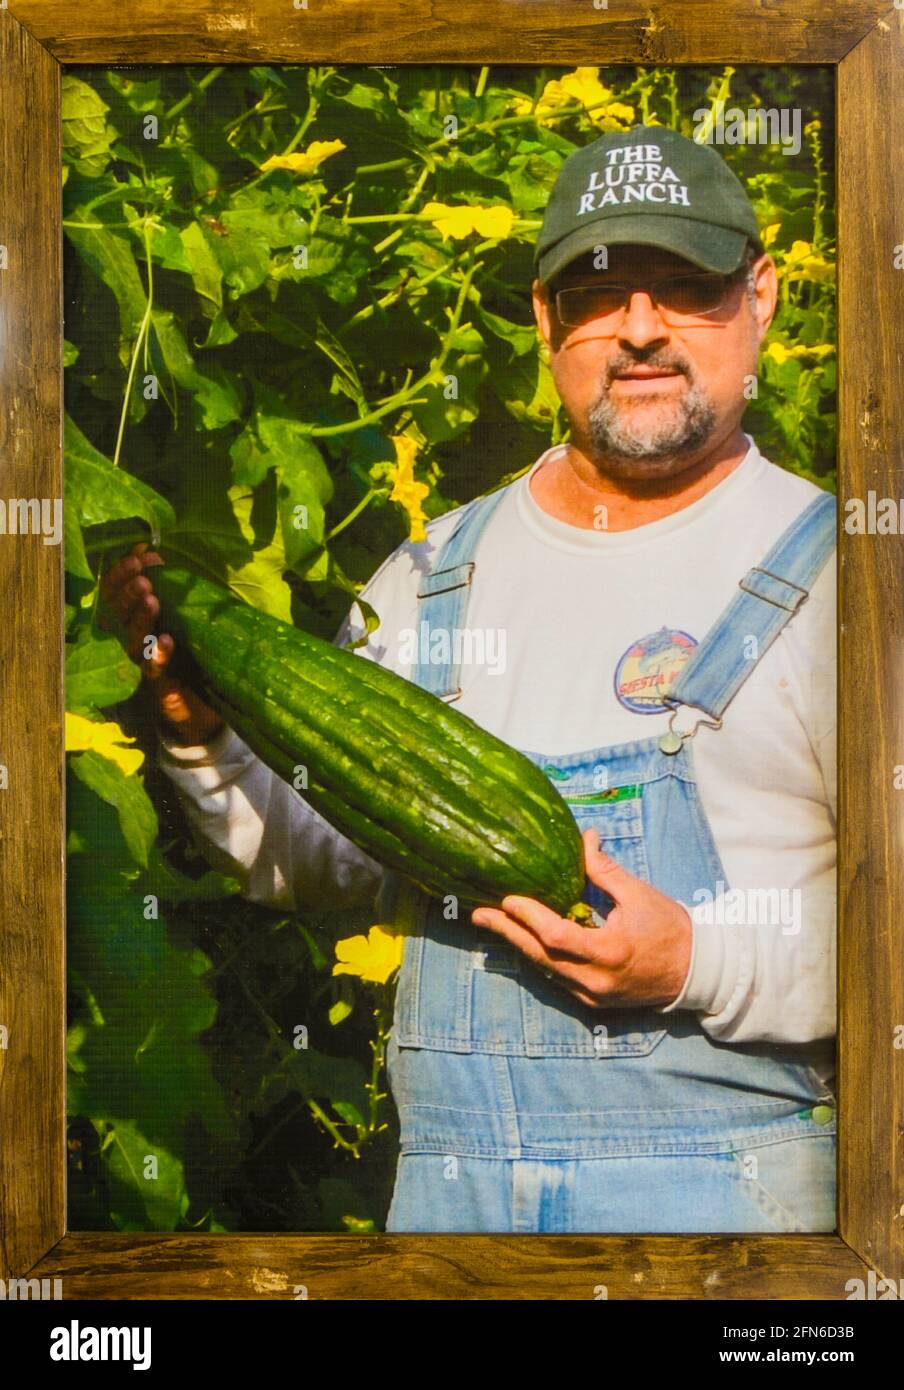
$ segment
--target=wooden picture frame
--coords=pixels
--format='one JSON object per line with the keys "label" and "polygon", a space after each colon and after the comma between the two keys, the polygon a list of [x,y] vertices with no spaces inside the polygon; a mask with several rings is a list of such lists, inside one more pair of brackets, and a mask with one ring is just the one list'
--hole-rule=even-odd
{"label": "wooden picture frame", "polygon": [[[0,814],[0,1277],[62,1278],[65,1299],[292,1299],[300,1283],[312,1298],[563,1298],[592,1299],[602,1283],[611,1299],[844,1299],[851,1278],[904,1279],[904,808],[894,771],[904,760],[904,566],[896,536],[841,536],[840,551],[839,1234],[784,1236],[496,1236],[115,1234],[66,1232],[62,547],[43,545],[40,536],[0,536],[0,761],[9,769]],[[819,63],[837,66],[837,185],[840,257],[839,499],[899,496],[904,475],[904,392],[901,388],[904,270],[895,269],[904,235],[904,11],[881,0],[722,0],[511,0],[461,0],[454,6],[391,0],[264,0],[222,7],[209,0],[173,0],[165,7],[7,0],[0,10],[0,242],[7,252],[0,278],[0,496],[62,496],[62,285],[60,79],[65,64],[304,63]]]}

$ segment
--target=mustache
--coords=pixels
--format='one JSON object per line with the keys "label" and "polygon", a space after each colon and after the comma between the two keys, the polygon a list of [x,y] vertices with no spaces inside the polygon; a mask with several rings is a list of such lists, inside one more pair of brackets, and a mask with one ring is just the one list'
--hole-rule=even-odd
{"label": "mustache", "polygon": [[690,363],[672,354],[654,352],[649,354],[623,354],[613,359],[607,364],[604,385],[608,388],[616,376],[636,366],[644,366],[656,369],[673,371],[682,374],[692,383],[693,373]]}

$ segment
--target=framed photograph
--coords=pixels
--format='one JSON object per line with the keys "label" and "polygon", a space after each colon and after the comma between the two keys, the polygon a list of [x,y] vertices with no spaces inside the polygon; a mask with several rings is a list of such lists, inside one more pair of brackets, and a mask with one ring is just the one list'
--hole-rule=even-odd
{"label": "framed photograph", "polygon": [[0,569],[4,598],[0,706],[0,1285],[4,1298],[235,1300],[358,1299],[871,1300],[904,1297],[904,927],[901,401],[904,5],[778,0],[768,8],[611,0],[431,7],[273,0],[236,13],[176,6],[160,22],[90,3],[69,14],[36,0],[0,10],[4,93],[0,174]]}

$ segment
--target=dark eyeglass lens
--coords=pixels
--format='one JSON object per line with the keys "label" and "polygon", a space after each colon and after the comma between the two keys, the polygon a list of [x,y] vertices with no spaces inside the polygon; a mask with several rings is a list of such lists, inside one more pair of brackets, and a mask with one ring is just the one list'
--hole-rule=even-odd
{"label": "dark eyeglass lens", "polygon": [[[668,310],[684,314],[702,313],[717,308],[722,301],[727,286],[725,278],[713,272],[699,275],[681,276],[652,287],[655,301]],[[558,291],[557,302],[560,319],[567,325],[577,325],[618,312],[627,300],[627,286],[613,285],[571,287]]]}
{"label": "dark eyeglass lens", "polygon": [[665,307],[679,313],[700,313],[717,307],[721,301],[726,286],[722,276],[705,274],[697,276],[678,277],[674,280],[661,285],[658,296],[659,301]]}
{"label": "dark eyeglass lens", "polygon": [[573,287],[559,291],[557,299],[558,309],[563,322],[570,325],[580,324],[592,319],[616,313],[625,301],[625,288],[617,285],[590,287]]}

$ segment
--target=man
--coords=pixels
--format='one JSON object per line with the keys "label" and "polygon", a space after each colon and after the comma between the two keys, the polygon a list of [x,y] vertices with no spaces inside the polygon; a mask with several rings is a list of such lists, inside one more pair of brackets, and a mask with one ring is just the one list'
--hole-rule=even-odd
{"label": "man", "polygon": [[[822,1231],[834,1228],[834,654],[833,499],[766,460],[740,426],[761,343],[774,314],[778,285],[744,190],[716,152],[657,125],[603,136],[566,159],[551,195],[536,252],[535,317],[571,427],[569,443],[549,450],[516,482],[431,523],[424,543],[399,546],[364,591],[382,621],[359,652],[417,681],[538,762],[570,805],[584,836],[592,929],[562,919],[542,904],[514,896],[458,922],[335,833],[168,671],[174,643],[164,635],[145,675],[166,721],[161,758],[212,861],[243,874],[248,897],[277,906],[366,904],[383,878],[377,919],[408,928],[387,1063],[401,1125],[401,1153],[387,1229],[470,1231]],[[107,581],[137,654],[159,611],[144,569],[160,557],[134,554]],[[437,664],[416,640],[425,631],[505,636],[505,666],[459,659]],[[337,640],[361,634],[351,616]]]}

